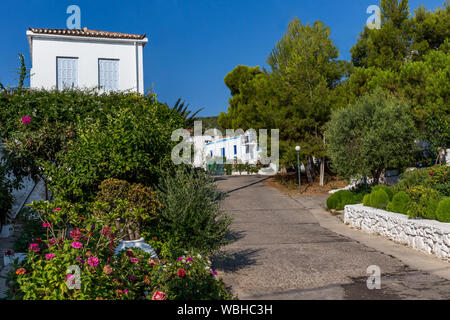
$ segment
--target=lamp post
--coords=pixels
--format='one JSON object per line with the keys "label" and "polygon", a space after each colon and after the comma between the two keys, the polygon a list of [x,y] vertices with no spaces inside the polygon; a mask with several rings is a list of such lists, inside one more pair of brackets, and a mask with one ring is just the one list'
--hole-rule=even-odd
{"label": "lamp post", "polygon": [[301,172],[299,156],[301,148],[300,146],[296,146],[295,149],[297,153],[297,157],[298,171],[299,190],[299,194],[301,194]]}

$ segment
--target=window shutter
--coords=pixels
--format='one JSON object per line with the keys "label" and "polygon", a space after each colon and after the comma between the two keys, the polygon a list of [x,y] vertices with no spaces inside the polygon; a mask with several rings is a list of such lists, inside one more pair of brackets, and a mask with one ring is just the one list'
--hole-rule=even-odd
{"label": "window shutter", "polygon": [[119,90],[119,60],[99,59],[99,85],[102,90],[106,91]]}
{"label": "window shutter", "polygon": [[78,58],[57,58],[57,88],[60,89],[75,87],[78,87]]}

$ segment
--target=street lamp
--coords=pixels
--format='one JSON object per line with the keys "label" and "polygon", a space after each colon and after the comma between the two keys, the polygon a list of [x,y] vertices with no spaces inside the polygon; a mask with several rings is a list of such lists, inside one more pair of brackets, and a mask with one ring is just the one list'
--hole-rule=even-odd
{"label": "street lamp", "polygon": [[297,157],[298,171],[299,190],[299,194],[301,194],[301,174],[300,169],[301,171],[300,164],[299,156],[301,148],[300,146],[296,146],[295,149],[297,153]]}

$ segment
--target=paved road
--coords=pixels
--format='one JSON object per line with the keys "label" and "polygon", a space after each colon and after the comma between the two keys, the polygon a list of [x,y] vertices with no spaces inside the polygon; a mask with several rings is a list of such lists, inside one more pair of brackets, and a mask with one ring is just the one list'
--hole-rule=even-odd
{"label": "paved road", "polygon": [[[225,283],[241,299],[450,299],[450,280],[432,273],[418,270],[398,259],[324,227],[319,224],[318,217],[331,218],[320,206],[324,203],[325,197],[290,197],[264,183],[265,177],[251,176],[233,176],[216,179],[219,189],[228,194],[223,204],[224,208],[233,219],[232,229],[237,240],[224,248],[226,253],[214,259],[214,263]],[[368,290],[366,283],[367,277],[366,270],[369,265],[379,265],[382,274],[380,290]],[[401,253],[406,256],[412,256],[420,254],[409,248],[398,246]],[[446,268],[447,264],[435,260],[431,262]],[[435,259],[426,256],[419,259]],[[364,233],[355,229],[354,233]]]}

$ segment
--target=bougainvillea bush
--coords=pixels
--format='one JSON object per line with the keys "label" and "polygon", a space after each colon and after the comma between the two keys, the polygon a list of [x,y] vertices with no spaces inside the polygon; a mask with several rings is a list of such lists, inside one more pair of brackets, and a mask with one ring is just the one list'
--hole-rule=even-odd
{"label": "bougainvillea bush", "polygon": [[157,101],[155,95],[151,93],[144,95],[118,92],[100,95],[96,90],[45,90],[23,89],[12,94],[0,93],[0,136],[6,148],[4,155],[5,163],[12,171],[18,180],[29,175],[35,180],[42,179],[48,184],[51,180],[53,191],[69,200],[84,199],[94,195],[99,183],[106,178],[126,178],[131,182],[143,183],[147,185],[156,184],[159,177],[168,167],[172,147],[176,142],[170,141],[172,130],[182,127],[183,122],[179,114],[172,110],[168,106]]}
{"label": "bougainvillea bush", "polygon": [[82,215],[79,206],[67,203],[50,203],[41,201],[33,203],[33,207],[39,214],[46,236],[39,240],[31,242],[28,247],[28,258],[16,267],[10,275],[10,298],[23,299],[65,300],[70,299],[91,300],[95,299],[106,300],[117,299],[122,300],[151,299],[155,300],[176,299],[227,299],[232,298],[225,289],[222,282],[216,280],[216,272],[210,268],[210,262],[202,256],[193,254],[181,257],[172,261],[155,259],[140,249],[126,249],[115,255],[114,252],[120,238],[115,227],[107,225],[89,215]]}

